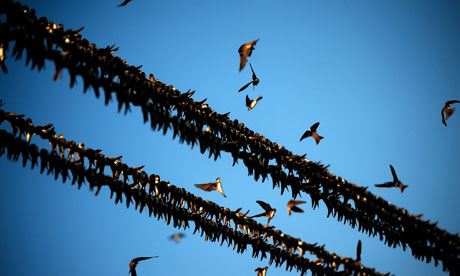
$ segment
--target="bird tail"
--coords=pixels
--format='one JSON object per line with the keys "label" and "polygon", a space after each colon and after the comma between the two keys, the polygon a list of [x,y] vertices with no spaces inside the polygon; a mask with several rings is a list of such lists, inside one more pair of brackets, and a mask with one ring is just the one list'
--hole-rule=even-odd
{"label": "bird tail", "polygon": [[312,136],[314,137],[314,138],[316,142],[316,144],[320,144],[319,143],[324,137],[321,136],[317,134]]}
{"label": "bird tail", "polygon": [[403,183],[400,187],[401,191],[402,194],[404,191],[408,186],[409,185],[405,185]]}

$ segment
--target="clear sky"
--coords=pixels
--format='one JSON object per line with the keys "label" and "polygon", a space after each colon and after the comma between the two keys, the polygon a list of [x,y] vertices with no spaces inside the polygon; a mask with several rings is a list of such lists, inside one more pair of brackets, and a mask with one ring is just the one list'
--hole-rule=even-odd
{"label": "clear sky", "polygon": [[[84,26],[82,36],[102,48],[115,43],[120,48],[117,54],[133,66],[143,65],[142,70],[182,91],[195,90],[194,100],[207,99],[207,103],[219,113],[231,112],[229,116],[299,155],[306,153],[309,160],[331,164],[330,171],[356,184],[369,187],[370,191],[414,214],[420,214],[452,233],[460,233],[460,188],[458,174],[460,162],[460,112],[449,119],[447,128],[441,122],[441,109],[447,100],[460,99],[460,4],[458,0],[371,1],[351,0],[323,1],[218,1],[134,0],[125,7],[118,8],[119,1],[43,1],[23,0],[38,14],[74,30]],[[5,102],[3,109],[30,117],[36,125],[53,123],[58,133],[92,148],[99,148],[108,156],[123,155],[123,161],[132,166],[146,165],[144,170],[202,197],[232,209],[242,207],[254,214],[262,212],[255,200],[267,201],[279,210],[271,223],[284,232],[307,242],[325,244],[328,251],[354,258],[358,239],[363,241],[362,263],[381,272],[391,271],[397,275],[447,275],[441,268],[414,259],[409,251],[389,248],[376,238],[370,238],[333,218],[327,218],[325,205],[314,211],[307,195],[303,214],[286,215],[286,204],[290,196],[272,188],[271,181],[255,182],[241,162],[233,168],[231,156],[225,153],[216,162],[172,138],[172,133],[154,132],[144,123],[139,109],[125,115],[117,113],[114,101],[107,106],[90,91],[83,95],[81,78],[71,90],[67,71],[53,83],[54,64],[49,63],[43,72],[31,71],[23,59],[16,61],[7,57],[8,74],[0,73],[0,96]],[[127,275],[129,261],[136,256],[161,256],[138,264],[138,275],[256,275],[254,269],[269,263],[251,258],[251,253],[238,254],[230,248],[209,242],[187,230],[185,239],[177,244],[167,238],[178,230],[123,205],[115,205],[105,189],[96,198],[85,185],[82,190],[11,162],[4,155],[0,160],[0,237],[0,265],[3,275]],[[259,41],[250,59],[261,84],[240,93],[236,90],[252,79],[249,66],[239,73],[239,46],[258,37]],[[409,186],[403,193],[396,189],[378,189],[372,185],[392,180],[389,164],[394,166],[400,179]],[[207,193],[195,188],[193,184],[213,181],[220,176],[227,199],[217,192]],[[298,142],[304,131],[319,120],[318,133],[325,137],[317,146],[311,138]],[[245,95],[264,98],[249,112],[245,105]],[[271,266],[266,275],[296,275]]]}

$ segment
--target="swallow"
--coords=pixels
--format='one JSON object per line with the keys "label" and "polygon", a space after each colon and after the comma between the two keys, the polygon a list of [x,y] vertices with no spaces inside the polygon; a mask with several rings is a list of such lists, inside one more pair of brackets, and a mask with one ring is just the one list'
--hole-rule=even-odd
{"label": "swallow", "polygon": [[246,106],[247,106],[249,111],[254,108],[258,101],[262,99],[264,97],[261,97],[261,96],[253,100],[251,100],[246,94]]}
{"label": "swallow", "polygon": [[133,1],[131,0],[125,0],[125,1],[118,5],[118,7],[126,6],[129,2]]}
{"label": "swallow", "polygon": [[181,239],[185,237],[185,234],[183,233],[176,233],[170,236],[169,237],[170,240],[174,240],[177,244],[180,240]]}
{"label": "swallow", "polygon": [[456,103],[460,103],[460,101],[456,100],[449,100],[451,101],[447,101],[442,109],[442,113],[441,111],[442,117],[442,122],[446,127],[447,125],[446,120],[454,113],[455,109],[455,108],[449,106],[452,104]]}
{"label": "swallow", "polygon": [[160,256],[153,256],[151,257],[138,257],[131,260],[129,264],[129,270],[128,274],[131,274],[133,276],[137,276],[136,270],[135,269],[139,261],[148,260],[146,259],[156,258]]}
{"label": "swallow", "polygon": [[268,268],[266,265],[264,268],[256,268],[255,271],[257,271],[257,276],[266,276],[266,272]]}
{"label": "swallow", "polygon": [[244,90],[251,84],[253,84],[253,89],[254,91],[254,87],[259,84],[260,80],[257,77],[255,73],[251,64],[251,63],[248,64],[250,65],[252,72],[252,81],[248,83],[239,89],[238,92],[240,92]]}
{"label": "swallow", "polygon": [[215,182],[206,183],[202,184],[195,184],[195,186],[203,190],[208,192],[218,190],[225,198],[226,196],[222,188],[221,182],[219,177],[217,177]]}
{"label": "swallow", "polygon": [[287,204],[287,209],[289,216],[291,215],[291,211],[294,212],[303,213],[304,211],[295,205],[298,205],[306,203],[306,201],[304,201],[290,200]]}
{"label": "swallow", "polygon": [[357,256],[356,261],[359,262],[361,261],[361,253],[362,245],[361,240],[359,240],[357,246]]}
{"label": "swallow", "polygon": [[408,187],[408,185],[404,185],[398,178],[396,174],[395,170],[391,164],[390,163],[390,167],[393,177],[393,181],[389,182],[386,182],[382,184],[375,184],[376,187],[384,188],[397,187],[401,189],[401,194],[404,190],[404,189]]}
{"label": "swallow", "polygon": [[240,47],[238,50],[240,57],[240,64],[239,71],[241,72],[244,68],[247,62],[247,57],[250,57],[254,48],[254,47],[257,43],[259,39],[256,39],[256,40],[248,42],[240,46]]}
{"label": "swallow", "polygon": [[267,225],[268,225],[270,221],[274,216],[276,212],[276,209],[271,207],[269,204],[259,200],[255,201],[265,210],[265,212],[249,217],[251,218],[265,216],[267,217],[268,221],[267,220]]}
{"label": "swallow", "polygon": [[324,138],[325,137],[320,136],[316,131],[320,123],[318,122],[317,122],[311,126],[310,129],[310,130],[305,131],[300,140],[301,141],[306,138],[312,136],[315,140],[317,145],[318,143],[319,145],[320,140]]}

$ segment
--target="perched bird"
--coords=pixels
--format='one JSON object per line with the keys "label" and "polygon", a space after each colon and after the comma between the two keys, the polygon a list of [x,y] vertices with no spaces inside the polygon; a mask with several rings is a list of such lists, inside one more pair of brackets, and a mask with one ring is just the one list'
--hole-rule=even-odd
{"label": "perched bird", "polygon": [[359,262],[361,261],[361,253],[362,245],[361,240],[359,240],[357,246],[357,256],[356,261]]}
{"label": "perched bird", "polygon": [[185,234],[183,233],[176,233],[170,236],[169,237],[170,240],[174,240],[177,244],[180,240],[180,239],[185,237]]}
{"label": "perched bird", "polygon": [[393,177],[393,181],[389,182],[386,182],[382,184],[375,184],[376,187],[385,188],[395,187],[399,187],[401,190],[401,194],[404,190],[404,189],[408,187],[408,185],[404,185],[398,178],[396,174],[395,170],[391,164],[390,163],[390,167]]}
{"label": "perched bird", "polygon": [[244,68],[247,62],[247,57],[251,56],[253,50],[259,39],[256,39],[256,40],[248,42],[240,46],[240,47],[238,50],[238,51],[240,55],[240,66],[239,71],[242,71]]}
{"label": "perched bird", "polygon": [[251,100],[246,94],[246,106],[247,106],[249,111],[254,108],[258,101],[262,99],[264,97],[261,97],[261,96],[253,100]]}
{"label": "perched bird", "polygon": [[318,122],[317,122],[311,126],[310,129],[310,130],[305,131],[300,140],[301,141],[306,138],[312,136],[315,140],[317,145],[318,143],[319,145],[320,140],[324,138],[325,137],[320,136],[316,131],[320,123]]}
{"label": "perched bird", "polygon": [[151,257],[138,257],[131,260],[129,264],[129,273],[127,274],[131,274],[133,276],[137,276],[136,270],[135,269],[139,261],[148,260],[146,259],[156,258],[160,256],[153,256]]}
{"label": "perched bird", "polygon": [[252,216],[249,218],[253,218],[257,217],[266,216],[268,220],[267,222],[267,226],[268,225],[270,221],[274,216],[276,212],[276,209],[271,207],[269,204],[264,202],[260,200],[255,201],[265,210],[265,212]]}
{"label": "perched bird", "polygon": [[256,268],[255,271],[257,271],[257,276],[266,276],[266,272],[268,268],[266,265],[264,268]]}
{"label": "perched bird", "polygon": [[219,177],[217,177],[215,182],[206,183],[202,184],[195,184],[195,186],[203,190],[208,192],[217,190],[218,191],[225,197],[226,197],[222,188],[221,182]]}
{"label": "perched bird", "polygon": [[442,117],[442,122],[446,127],[447,125],[446,120],[454,113],[455,109],[455,108],[449,106],[452,104],[456,103],[460,103],[460,101],[456,100],[449,100],[451,101],[447,101],[442,109],[442,113],[441,111]]}
{"label": "perched bird", "polygon": [[295,205],[298,205],[306,203],[306,201],[304,201],[290,200],[287,204],[287,209],[289,216],[291,215],[291,211],[294,212],[303,213],[304,211]]}
{"label": "perched bird", "polygon": [[118,5],[118,7],[126,6],[128,3],[132,1],[133,0],[125,0],[124,2]]}
{"label": "perched bird", "polygon": [[251,64],[251,63],[248,64],[250,65],[252,72],[252,81],[248,83],[239,89],[238,92],[240,92],[244,90],[251,84],[253,84],[253,90],[254,88],[260,81],[257,77],[255,73]]}

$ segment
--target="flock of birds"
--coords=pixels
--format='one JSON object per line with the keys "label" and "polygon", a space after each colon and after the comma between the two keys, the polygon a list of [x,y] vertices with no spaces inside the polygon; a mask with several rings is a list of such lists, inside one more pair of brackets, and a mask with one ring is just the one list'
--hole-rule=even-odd
{"label": "flock of birds", "polygon": [[[255,39],[240,46],[238,50],[240,57],[240,65],[239,69],[240,73],[244,69],[253,50],[259,39]],[[390,163],[390,169],[394,180],[379,184],[375,184],[376,187],[383,188],[399,188],[402,192],[409,186],[403,184],[399,179],[393,166]],[[248,217],[250,218],[263,217],[267,217],[267,227],[276,212],[276,208],[272,208],[270,204],[260,200],[255,201],[261,206],[264,211],[259,214]],[[202,184],[195,184],[196,187],[207,192],[214,191],[218,191],[225,197],[227,197],[223,191],[222,184],[218,176],[216,181]],[[442,123],[447,126],[446,122],[456,109],[450,105],[460,102],[459,100],[448,100],[445,104],[441,111],[442,119]],[[300,141],[311,136],[317,144],[324,138],[317,133],[317,129],[320,123],[316,122],[307,130],[301,136]],[[294,200],[290,200],[287,204],[287,210],[289,217],[292,212],[302,213],[304,212],[298,205],[307,203],[306,201]],[[157,255],[150,257],[138,257],[131,260],[129,264],[129,273],[134,276],[138,275],[135,269],[139,261],[145,260],[158,257]],[[252,64],[249,63],[252,73],[252,80],[240,88],[237,92],[242,92],[252,84],[253,88],[259,84],[260,80],[255,73]],[[246,106],[250,112],[263,97],[261,96],[251,100],[246,94]],[[256,268],[257,276],[266,276],[268,266]],[[168,237],[176,242],[185,237],[184,233],[176,233]],[[357,246],[357,254],[356,261],[360,263],[361,257],[361,252],[362,244],[359,239]],[[124,0],[118,7],[125,6],[133,0]]]}

